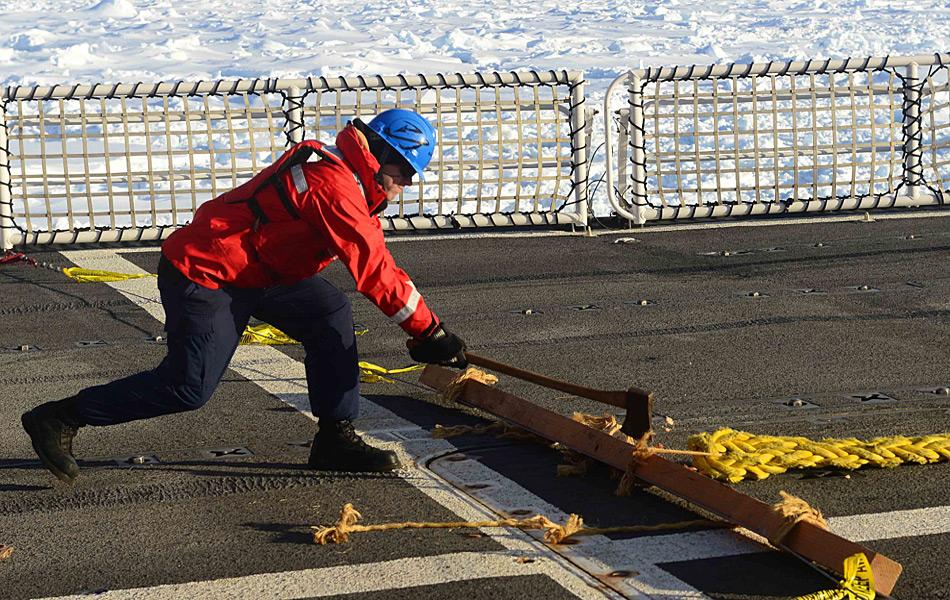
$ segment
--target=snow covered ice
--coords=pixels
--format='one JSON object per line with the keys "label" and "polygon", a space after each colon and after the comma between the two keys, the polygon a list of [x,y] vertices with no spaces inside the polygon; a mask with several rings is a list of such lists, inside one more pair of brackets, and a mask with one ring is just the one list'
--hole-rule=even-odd
{"label": "snow covered ice", "polygon": [[729,2],[633,1],[572,2],[548,5],[534,1],[444,2],[409,0],[393,2],[296,1],[240,3],[218,0],[174,4],[163,0],[5,0],[1,25],[0,80],[4,85],[202,79],[541,69],[583,69],[588,75],[593,100],[613,78],[632,67],[680,64],[930,53],[947,49],[950,8],[945,1],[843,0]]}
{"label": "snow covered ice", "polygon": [[[732,2],[713,0],[703,2],[615,0],[551,3],[503,0],[458,2],[409,0],[355,2],[294,0],[236,3],[225,0],[171,3],[166,0],[4,0],[0,26],[0,84],[25,85],[319,76],[562,69],[580,69],[586,74],[590,106],[600,107],[609,82],[630,68],[669,65],[918,54],[949,50],[950,5],[944,0],[811,0]],[[591,177],[597,178],[605,168],[599,155],[592,166]],[[595,139],[603,139],[600,118],[594,128]],[[596,212],[605,213],[602,197],[595,204]]]}

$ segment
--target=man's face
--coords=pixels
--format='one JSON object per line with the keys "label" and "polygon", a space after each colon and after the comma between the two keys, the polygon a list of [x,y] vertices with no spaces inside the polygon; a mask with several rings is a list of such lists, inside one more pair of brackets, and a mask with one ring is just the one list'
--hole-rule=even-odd
{"label": "man's face", "polygon": [[389,163],[382,166],[380,170],[380,184],[386,194],[388,201],[393,201],[402,191],[404,187],[412,184],[412,174],[403,173],[398,165]]}

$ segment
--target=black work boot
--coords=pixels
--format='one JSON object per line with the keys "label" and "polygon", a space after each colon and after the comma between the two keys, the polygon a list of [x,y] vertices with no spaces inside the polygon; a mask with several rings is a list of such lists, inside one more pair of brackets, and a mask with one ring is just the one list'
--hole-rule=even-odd
{"label": "black work boot", "polygon": [[355,431],[351,422],[347,420],[325,422],[321,419],[319,429],[314,438],[308,463],[308,467],[315,470],[327,470],[357,472],[383,472],[395,470],[401,466],[395,452],[376,448],[364,442]]}
{"label": "black work boot", "polygon": [[72,443],[80,425],[72,414],[71,408],[73,397],[56,402],[47,402],[23,414],[21,420],[23,427],[30,437],[33,447],[44,466],[63,482],[71,483],[79,474],[79,469],[72,452]]}

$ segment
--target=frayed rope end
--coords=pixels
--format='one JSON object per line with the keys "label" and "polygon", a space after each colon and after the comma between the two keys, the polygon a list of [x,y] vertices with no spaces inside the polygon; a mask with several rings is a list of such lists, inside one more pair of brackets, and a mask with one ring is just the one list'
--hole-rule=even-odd
{"label": "frayed rope end", "polygon": [[349,533],[352,531],[353,527],[362,516],[353,506],[351,503],[347,503],[341,508],[340,518],[334,527],[318,526],[313,526],[313,541],[318,544],[325,545],[328,543],[346,543],[349,539]]}

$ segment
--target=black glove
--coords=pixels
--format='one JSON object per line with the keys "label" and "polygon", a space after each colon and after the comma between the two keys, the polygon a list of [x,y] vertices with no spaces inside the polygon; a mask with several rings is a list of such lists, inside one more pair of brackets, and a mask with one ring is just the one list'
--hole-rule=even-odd
{"label": "black glove", "polygon": [[447,331],[442,324],[438,324],[429,335],[423,338],[411,338],[406,342],[410,355],[415,362],[429,363],[458,368],[464,368],[468,365],[464,352],[466,348],[465,342],[453,333]]}

